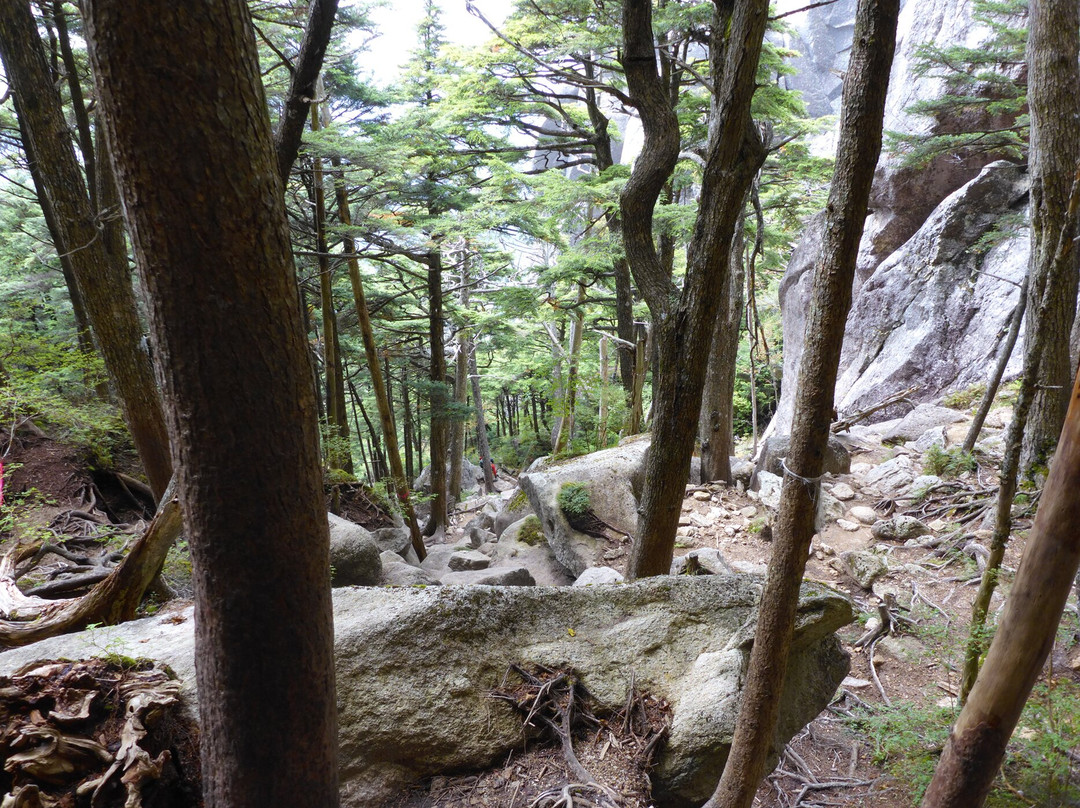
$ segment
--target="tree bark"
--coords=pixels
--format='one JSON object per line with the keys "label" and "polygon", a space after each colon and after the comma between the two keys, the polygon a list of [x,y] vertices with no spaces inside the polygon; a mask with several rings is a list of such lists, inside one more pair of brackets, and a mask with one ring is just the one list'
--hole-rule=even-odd
{"label": "tree bark", "polygon": [[484,477],[484,492],[489,494],[494,492],[494,476],[491,469],[491,457],[478,373],[475,350],[470,341],[468,348],[468,356],[469,370],[476,420],[477,448]]}
{"label": "tree bark", "polygon": [[430,417],[429,448],[432,496],[431,505],[431,517],[425,529],[426,535],[431,536],[446,530],[449,524],[447,498],[447,457],[449,428],[444,339],[445,328],[442,297],[442,267],[441,256],[438,251],[431,251],[427,257],[427,272],[429,311],[430,386],[429,395]]}
{"label": "tree bark", "polygon": [[316,85],[319,78],[328,45],[339,0],[311,0],[309,7],[304,39],[296,59],[290,67],[292,76],[282,115],[274,139],[275,156],[278,172],[283,184],[288,180],[289,173],[298,153],[311,102],[317,98]]}
{"label": "tree bark", "polygon": [[[453,398],[458,409],[451,424],[450,441],[450,462],[448,494],[452,502],[458,502],[461,497],[461,476],[464,454],[465,419],[459,414],[464,411],[468,396],[468,330],[462,325],[457,334]],[[466,243],[461,256],[461,268],[459,302],[462,312],[466,311],[469,304],[469,266]]]}
{"label": "tree bark", "polygon": [[749,808],[765,770],[765,763],[774,734],[798,604],[799,593],[812,536],[817,501],[829,433],[836,377],[869,194],[881,145],[883,116],[899,11],[899,0],[861,0],[857,12],[851,56],[844,83],[839,141],[820,256],[815,271],[811,304],[806,327],[806,345],[800,365],[794,424],[774,536],[773,552],[760,601],[756,630],[732,746],[721,781],[706,806],[710,808]]}
{"label": "tree bark", "polygon": [[1080,375],[1073,385],[1070,407],[1032,529],[1003,614],[979,677],[956,721],[922,803],[922,808],[978,808],[983,804],[1003,760],[1007,744],[1035,682],[1039,678],[1050,650],[1080,561],[1080,498],[1075,495],[1080,489]]}
{"label": "tree bark", "polygon": [[342,175],[335,178],[335,194],[340,221],[345,232],[342,248],[347,258],[348,271],[370,378],[379,413],[381,429],[397,496],[402,508],[405,520],[410,530],[412,546],[421,562],[426,556],[426,550],[417,521],[410,494],[410,482],[403,467],[386,381],[383,377],[377,351],[373,327],[367,306],[353,238],[347,234],[352,222],[347,193]]}
{"label": "tree bark", "polygon": [[29,4],[23,0],[0,1],[0,51],[10,88],[18,99],[26,134],[40,170],[42,184],[53,208],[53,212],[107,370],[121,400],[124,417],[155,495],[160,498],[168,485],[172,470],[166,426],[153,371],[146,353],[138,349],[144,336],[126,262],[111,260],[98,227],[96,212],[91,206],[63,114],[61,100],[51,80],[49,69]]}
{"label": "tree bark", "polygon": [[743,259],[742,216],[739,217],[730,252],[730,272],[728,289],[715,323],[705,380],[698,429],[701,446],[700,484],[717,480],[732,483],[730,457],[733,451],[733,401],[740,328],[742,322],[745,273]]}
{"label": "tree bark", "polygon": [[192,553],[196,602],[196,651],[205,803],[212,808],[279,805],[334,806],[338,803],[333,641],[327,523],[323,500],[316,407],[283,200],[250,16],[243,0],[205,0],[193,5],[155,0],[134,4],[109,0],[85,2],[91,58],[139,270],[146,285],[162,368],[182,507]]}
{"label": "tree bark", "polygon": [[659,373],[654,378],[653,429],[645,476],[651,483],[644,489],[637,532],[628,570],[629,578],[666,574],[670,570],[677,526],[697,430],[706,363],[720,299],[727,290],[730,244],[745,193],[765,155],[750,116],[750,103],[769,8],[764,0],[734,5],[717,3],[710,36],[710,57],[715,86],[697,219],[687,253],[687,271],[682,292],[678,293],[652,241],[652,209],[679,156],[679,133],[668,90],[657,73],[651,23],[651,4],[642,0],[627,0],[623,8],[624,34],[624,66],[631,97],[637,107],[645,130],[645,147],[620,197],[625,238],[631,269],[654,319],[654,339],[659,359]]}
{"label": "tree bark", "polygon": [[[1031,130],[1030,141],[1032,242],[1026,343],[1031,342],[1037,330],[1049,332],[1039,359],[1038,388],[1029,413],[1020,460],[1021,474],[1030,475],[1033,466],[1047,466],[1060,431],[1068,404],[1071,373],[1069,343],[1076,306],[1078,283],[1077,253],[1070,253],[1071,262],[1062,265],[1055,260],[1074,174],[1080,159],[1080,131],[1075,124],[1080,108],[1080,69],[1078,65],[1077,0],[1032,0],[1029,11],[1029,35],[1027,53]],[[1059,289],[1043,313],[1041,309],[1046,288],[1052,284]],[[1064,273],[1064,283],[1057,283],[1050,275],[1053,271]]]}

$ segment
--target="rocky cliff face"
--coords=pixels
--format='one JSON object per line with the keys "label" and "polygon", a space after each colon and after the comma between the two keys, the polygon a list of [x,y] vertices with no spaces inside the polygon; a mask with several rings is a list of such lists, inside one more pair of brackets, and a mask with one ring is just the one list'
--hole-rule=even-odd
{"label": "rocky cliff face", "polygon": [[[1027,232],[1006,238],[988,251],[977,245],[1006,214],[1026,214],[1026,178],[1020,169],[1001,163],[984,171],[991,157],[958,160],[948,155],[921,169],[904,168],[896,157],[883,155],[878,167],[859,256],[854,298],[837,387],[837,409],[850,413],[893,393],[918,384],[917,400],[928,401],[986,378],[1027,263]],[[938,97],[944,90],[942,80],[915,75],[916,50],[922,43],[979,45],[989,32],[972,18],[971,0],[904,0],[885,119],[885,130],[930,134],[949,131],[956,121],[933,121],[905,112],[915,101]],[[798,67],[806,72],[792,79],[794,87],[803,88],[815,112],[838,112],[843,55],[838,49],[850,40],[855,0],[842,0],[834,5],[792,16],[794,31],[787,44],[805,54]],[[812,220],[793,254],[779,290],[784,329],[784,389],[770,432],[789,431],[813,265],[820,249],[820,218]]]}

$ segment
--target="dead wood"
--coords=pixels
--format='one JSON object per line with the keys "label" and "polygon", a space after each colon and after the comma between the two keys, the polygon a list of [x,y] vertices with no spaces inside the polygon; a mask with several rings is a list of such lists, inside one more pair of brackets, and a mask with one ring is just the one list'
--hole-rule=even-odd
{"label": "dead wood", "polygon": [[903,402],[915,406],[909,397],[919,390],[919,386],[915,386],[889,396],[877,404],[854,413],[836,421],[830,427],[831,432],[835,434],[847,430],[856,423],[867,418],[871,415],[896,403]]}

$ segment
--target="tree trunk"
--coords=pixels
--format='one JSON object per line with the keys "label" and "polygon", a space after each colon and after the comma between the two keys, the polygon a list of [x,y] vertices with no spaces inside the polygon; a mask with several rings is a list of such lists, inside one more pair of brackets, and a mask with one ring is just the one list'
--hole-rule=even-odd
{"label": "tree trunk", "polygon": [[728,288],[728,264],[731,241],[746,190],[765,156],[750,116],[750,103],[769,8],[764,0],[717,8],[712,26],[710,56],[715,87],[697,219],[687,253],[687,273],[681,293],[677,292],[652,242],[652,209],[671,172],[679,152],[678,122],[671,107],[668,92],[656,70],[651,22],[651,3],[642,0],[624,2],[624,66],[631,97],[636,104],[645,130],[645,148],[620,196],[625,239],[632,272],[654,319],[654,339],[659,359],[659,375],[654,377],[653,434],[644,477],[652,482],[644,489],[637,532],[628,570],[629,578],[668,574],[697,428],[706,363],[720,299]]}
{"label": "tree trunk", "polygon": [[899,11],[899,0],[861,0],[857,11],[852,50],[843,89],[840,134],[820,256],[815,270],[810,310],[807,315],[806,344],[800,366],[790,454],[787,459],[778,518],[774,530],[773,552],[760,601],[757,625],[730,754],[720,782],[706,808],[749,808],[765,770],[765,763],[774,734],[805,566],[813,533],[814,519],[830,426],[835,385],[859,247],[871,185],[881,145],[883,116]]}
{"label": "tree trunk", "polygon": [[610,374],[608,352],[608,340],[607,336],[601,336],[599,344],[599,354],[600,380],[598,388],[599,408],[598,414],[597,449],[604,449],[607,445],[607,433],[609,412],[608,401],[608,380]]}
{"label": "tree trunk", "polygon": [[643,414],[644,386],[647,370],[646,360],[649,344],[647,327],[642,323],[637,323],[635,327],[634,375],[630,406],[630,420],[626,431],[627,435],[639,434],[643,428]]}
{"label": "tree trunk", "polygon": [[701,445],[700,483],[721,480],[728,483],[732,482],[730,460],[733,449],[733,401],[740,329],[743,312],[743,286],[746,278],[743,260],[742,216],[739,217],[730,252],[730,267],[729,286],[722,308],[717,317],[712,338],[712,349],[709,354],[698,429]]}
{"label": "tree trunk", "polygon": [[[1039,359],[1038,388],[1029,413],[1020,460],[1021,474],[1030,475],[1033,466],[1047,467],[1068,406],[1071,375],[1069,343],[1076,306],[1078,283],[1077,253],[1070,253],[1071,262],[1055,262],[1072,183],[1080,158],[1080,130],[1076,125],[1080,95],[1080,68],[1077,61],[1077,0],[1033,0],[1029,12],[1029,35],[1027,53],[1031,131],[1030,140],[1032,245],[1028,295],[1029,299],[1025,343],[1032,342],[1037,330],[1049,332]],[[1042,312],[1042,306],[1048,286],[1059,289]],[[1050,277],[1054,271],[1064,273],[1064,283]]]}
{"label": "tree trunk", "polygon": [[1080,490],[1080,375],[1073,386],[1070,407],[1022,561],[981,672],[951,732],[922,803],[922,808],[978,808],[983,804],[1004,757],[1006,747],[1031,690],[1041,673],[1054,641],[1080,560],[1080,498],[1075,493]]}
{"label": "tree trunk", "polygon": [[[312,181],[317,260],[319,268],[320,299],[323,324],[323,356],[324,360],[327,446],[325,451],[328,468],[352,472],[352,461],[348,443],[349,433],[344,403],[344,379],[340,358],[337,319],[333,301],[333,276],[329,257],[326,221],[325,180],[321,158],[317,155],[312,158]],[[322,128],[318,101],[311,103],[311,129],[315,133]],[[322,95],[322,83],[320,79],[316,84],[318,95]]]}
{"label": "tree trunk", "polygon": [[276,805],[336,806],[338,754],[328,536],[322,486],[315,401],[280,180],[278,176],[251,18],[243,0],[217,0],[192,6],[154,0],[133,4],[112,0],[85,2],[90,53],[138,266],[146,285],[163,375],[183,513],[191,547],[196,598],[196,653],[205,803],[236,808]]}
{"label": "tree trunk", "polygon": [[438,251],[431,251],[427,257],[427,277],[429,308],[430,389],[429,394],[430,419],[429,446],[432,497],[431,504],[431,517],[425,529],[426,535],[431,536],[446,530],[449,526],[447,498],[447,457],[449,428],[444,339],[445,328],[442,298],[442,269],[441,256]]}
{"label": "tree trunk", "polygon": [[[461,497],[461,477],[464,455],[465,418],[459,413],[464,412],[468,394],[468,330],[462,325],[457,334],[453,398],[457,408],[451,424],[450,441],[449,495],[452,502],[459,502]],[[460,279],[459,304],[463,312],[467,310],[469,303],[469,277],[468,246],[467,242],[461,256],[461,275]]]}
{"label": "tree trunk", "polygon": [[11,90],[18,99],[24,126],[41,174],[42,185],[52,204],[54,215],[106,367],[121,400],[124,416],[155,496],[161,497],[173,473],[166,426],[152,367],[145,352],[139,350],[144,336],[126,262],[112,261],[97,227],[96,212],[91,206],[64,119],[60,98],[52,82],[34,18],[26,0],[8,0],[0,4],[0,51]]}
{"label": "tree trunk", "polygon": [[484,493],[489,494],[494,492],[494,475],[491,468],[492,463],[485,419],[474,347],[469,343],[468,350],[468,357],[469,369],[476,420],[477,448],[484,477]]}
{"label": "tree trunk", "polygon": [[[348,268],[368,370],[379,413],[381,429],[385,443],[396,494],[401,505],[405,521],[410,530],[412,546],[420,561],[426,557],[426,550],[415,515],[409,488],[411,481],[406,475],[402,463],[387,385],[382,374],[373,327],[367,306],[353,237],[344,234],[342,247],[347,259]],[[346,234],[352,223],[351,214],[343,177],[335,176],[335,193],[340,221]]]}
{"label": "tree trunk", "polygon": [[554,441],[553,453],[557,454],[567,451],[571,447],[575,422],[576,396],[578,380],[578,365],[583,340],[585,288],[579,283],[577,305],[571,325],[567,375],[564,391],[564,414],[560,422],[558,433]]}

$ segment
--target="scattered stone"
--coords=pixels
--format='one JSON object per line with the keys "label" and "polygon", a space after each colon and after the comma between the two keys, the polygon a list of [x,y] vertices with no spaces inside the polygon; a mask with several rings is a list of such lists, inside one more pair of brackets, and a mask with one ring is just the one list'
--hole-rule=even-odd
{"label": "scattered stone", "polygon": [[742,508],[739,512],[743,517],[748,518],[752,518],[757,515],[758,509],[754,506],[747,506]]}
{"label": "scattered stone", "polygon": [[736,573],[747,575],[764,575],[767,571],[767,565],[761,563],[757,563],[739,559],[735,559],[730,562],[731,569]]}
{"label": "scattered stone", "polygon": [[737,485],[741,483],[744,487],[749,487],[754,471],[754,465],[751,461],[732,457],[730,460],[732,477],[732,481]]}
{"label": "scattered stone", "polygon": [[860,462],[852,464],[850,472],[853,475],[860,476],[864,476],[874,468],[873,464],[866,462]]}
{"label": "scattered stone", "polygon": [[[395,554],[384,551],[382,571],[379,584],[383,586],[441,586],[439,579],[422,569],[404,562]],[[393,557],[397,558],[396,562]]]}
{"label": "scattered stone", "polygon": [[759,500],[763,506],[776,510],[779,506],[782,484],[782,478],[774,473],[767,471],[760,471],[757,476]]}
{"label": "scattered stone", "polygon": [[933,447],[943,448],[947,445],[946,426],[940,426],[929,429],[917,438],[914,442],[910,444],[910,448],[921,454],[928,452]]}
{"label": "scattered stone", "polygon": [[920,500],[925,497],[930,490],[943,482],[941,478],[935,475],[920,475],[913,480],[904,493],[904,496],[913,498]]}
{"label": "scattered stone", "polygon": [[844,513],[844,508],[841,502],[825,491],[819,492],[815,521],[815,529],[820,532],[828,524],[841,518]]}
{"label": "scattered stone", "polygon": [[490,566],[491,560],[488,556],[475,550],[468,550],[453,553],[448,560],[447,565],[450,570],[455,572],[486,569]]}
{"label": "scattered stone", "polygon": [[625,579],[621,573],[610,567],[603,566],[599,567],[592,567],[586,570],[573,582],[572,586],[578,587],[622,583]]}
{"label": "scattered stone", "polygon": [[899,492],[911,483],[918,474],[914,461],[906,455],[900,455],[880,464],[865,475],[864,480],[865,484],[874,488],[881,494],[886,495]]}
{"label": "scattered stone", "polygon": [[707,491],[695,491],[692,496],[694,500],[701,501],[709,501],[713,498],[711,492]]}
{"label": "scattered stone", "polygon": [[860,524],[842,518],[837,520],[837,525],[842,529],[849,532],[857,532],[860,528]]}
{"label": "scattered stone", "polygon": [[878,513],[872,508],[868,506],[854,506],[849,510],[850,515],[859,522],[864,525],[871,525],[878,521],[879,517]]}
{"label": "scattered stone", "polygon": [[965,420],[966,416],[962,413],[956,410],[928,403],[921,403],[899,421],[900,422],[883,436],[884,442],[890,443],[914,441],[920,438],[927,432],[935,429],[942,430],[950,424]]}
{"label": "scattered stone", "polygon": [[533,513],[528,496],[519,488],[511,493],[510,497],[505,499],[490,528],[500,538],[509,526]]}
{"label": "scattered stone", "polygon": [[333,586],[373,586],[379,583],[382,570],[381,551],[372,534],[359,525],[329,513],[331,581]]}
{"label": "scattered stone", "polygon": [[564,586],[573,582],[574,578],[557,560],[543,533],[539,520],[535,515],[531,514],[506,528],[499,539],[493,558],[496,564],[509,563],[526,567],[532,575],[538,586]]}
{"label": "scattered stone", "polygon": [[844,571],[857,583],[864,589],[869,589],[875,580],[889,571],[888,565],[884,557],[876,553],[862,550],[843,552],[840,557],[844,565]]}
{"label": "scattered stone", "polygon": [[914,517],[902,515],[895,515],[889,518],[876,521],[873,525],[871,531],[873,536],[879,540],[899,542],[925,535],[932,531],[922,522]]}
{"label": "scattered stone", "polygon": [[818,548],[824,556],[831,556],[835,555],[835,549],[830,545],[823,543],[819,543],[817,546]]}
{"label": "scattered stone", "polygon": [[949,524],[940,518],[937,518],[927,523],[927,526],[930,530],[936,533],[945,529]]}
{"label": "scattered stone", "polygon": [[491,567],[484,569],[449,572],[441,577],[442,585],[475,585],[498,586],[526,586],[531,587],[536,585],[535,579],[526,567],[511,564]]}
{"label": "scattered stone", "polygon": [[841,688],[862,689],[871,686],[872,681],[848,676],[842,681],[840,686]]}
{"label": "scattered stone", "polygon": [[840,482],[832,486],[830,493],[838,500],[842,502],[846,502],[852,500],[856,495],[854,490],[846,483]]}

